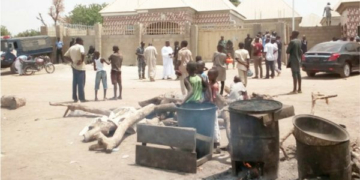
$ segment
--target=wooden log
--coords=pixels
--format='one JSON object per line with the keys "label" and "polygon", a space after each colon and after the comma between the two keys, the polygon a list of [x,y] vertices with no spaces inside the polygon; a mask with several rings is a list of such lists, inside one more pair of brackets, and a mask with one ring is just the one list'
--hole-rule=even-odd
{"label": "wooden log", "polygon": [[1,107],[11,109],[16,109],[18,108],[26,105],[26,99],[24,98],[19,97],[15,96],[5,96],[5,95],[1,97]]}
{"label": "wooden log", "polygon": [[100,132],[104,135],[107,136],[111,135],[110,134],[110,132],[114,132],[117,128],[117,125],[111,121],[101,122],[103,121],[98,121],[92,128],[83,135],[84,139],[84,142],[89,142],[97,139],[98,136]]}
{"label": "wooden log", "polygon": [[[51,103],[50,101],[49,105],[52,106],[63,106],[67,107],[67,108],[66,112],[68,112],[70,110],[72,111],[79,110],[91,113],[107,116],[110,116],[111,112],[110,110],[102,109],[98,108],[94,108],[79,104],[73,104],[55,103]],[[66,113],[64,115],[65,117],[67,113]]]}
{"label": "wooden log", "polygon": [[99,133],[98,140],[98,144],[93,146],[90,146],[89,150],[98,149],[103,149],[107,151],[107,152],[111,152],[114,148],[118,146],[123,138],[125,133],[127,129],[143,119],[148,115],[153,112],[154,112],[156,106],[154,104],[150,104],[145,107],[142,108],[122,121],[121,124],[119,124],[117,129],[116,129],[115,133],[112,138],[108,138],[101,133]]}
{"label": "wooden log", "polygon": [[326,96],[323,94],[319,93],[315,94],[317,93],[312,93],[311,98],[312,96],[312,101],[311,114],[314,115],[315,111],[315,107],[317,99],[318,100],[325,99],[326,103],[329,104],[329,100],[327,99],[337,97],[337,95],[330,95]]}
{"label": "wooden log", "polygon": [[144,107],[150,104],[158,105],[162,104],[171,103],[180,103],[182,102],[182,98],[178,95],[173,93],[168,93],[161,95],[147,100],[138,102],[138,104],[142,107]]}
{"label": "wooden log", "polygon": [[173,103],[169,103],[165,104],[161,104],[156,107],[155,110],[156,113],[173,112],[175,112],[177,110],[177,106]]}
{"label": "wooden log", "polygon": [[279,145],[279,146],[283,153],[286,159],[290,158],[289,157],[286,152],[284,148],[283,149],[283,144],[287,138],[288,138],[293,134],[294,130],[295,129],[291,129],[291,131],[282,138],[281,139]]}

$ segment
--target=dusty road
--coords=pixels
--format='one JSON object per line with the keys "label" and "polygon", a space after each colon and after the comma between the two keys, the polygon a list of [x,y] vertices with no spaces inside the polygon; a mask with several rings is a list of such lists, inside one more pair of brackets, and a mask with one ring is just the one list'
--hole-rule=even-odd
{"label": "dusty road", "polygon": [[[119,147],[119,151],[110,154],[91,152],[87,150],[92,143],[83,143],[81,137],[77,135],[91,119],[87,118],[62,118],[65,109],[61,107],[50,107],[48,102],[62,102],[71,101],[71,88],[72,74],[69,66],[58,65],[54,74],[49,75],[44,72],[38,73],[32,76],[21,76],[8,74],[6,69],[1,71],[1,95],[15,95],[27,98],[27,105],[17,110],[1,109],[1,180],[35,180],[46,179],[67,180],[130,179],[136,180],[149,179],[203,179],[228,170],[231,166],[229,156],[225,153],[219,156],[215,156],[213,160],[200,167],[197,174],[188,174],[142,167],[135,165],[135,154],[136,134],[125,139]],[[316,107],[315,114],[346,126],[352,139],[359,138],[360,124],[360,76],[358,72],[346,79],[341,79],[337,75],[325,74],[319,75],[315,78],[309,79],[303,72],[303,94],[279,96],[275,99],[285,104],[295,105],[296,114],[303,114],[310,113],[311,105],[311,92],[321,92],[325,94],[338,94],[338,97],[330,100],[330,105],[326,105],[325,102],[318,102]],[[137,67],[123,67],[123,100],[112,101],[89,102],[85,105],[97,107],[110,108],[125,106],[131,106],[138,107],[137,102],[169,91],[179,91],[179,81],[158,80],[153,83],[137,80]],[[290,70],[286,68],[281,76],[271,80],[258,80],[250,79],[248,85],[248,91],[273,95],[282,94],[290,92],[292,87],[292,80]],[[297,179],[297,168],[296,159],[280,163],[279,180]],[[87,66],[86,97],[89,101],[94,99],[94,85],[95,73],[91,66]],[[280,136],[286,134],[292,127],[292,117],[280,121]],[[226,85],[230,84],[237,71],[228,69]],[[108,99],[113,95],[113,90],[108,77]],[[284,145],[295,145],[295,140],[292,136]],[[162,73],[162,68],[160,65],[157,70],[159,79]],[[223,132],[222,143],[226,143],[226,138]],[[99,97],[102,97],[102,90],[99,90]]]}

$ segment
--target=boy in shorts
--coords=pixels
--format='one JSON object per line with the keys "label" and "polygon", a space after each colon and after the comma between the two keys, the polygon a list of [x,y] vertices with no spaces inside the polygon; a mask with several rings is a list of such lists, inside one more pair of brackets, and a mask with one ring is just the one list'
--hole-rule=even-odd
{"label": "boy in shorts", "polygon": [[99,101],[98,100],[97,94],[100,86],[100,82],[102,82],[104,90],[104,102],[106,99],[107,81],[107,76],[106,72],[104,68],[104,62],[109,65],[111,63],[109,63],[104,59],[100,57],[100,53],[97,51],[95,51],[94,54],[94,59],[95,59],[93,63],[94,65],[94,70],[96,71],[95,86],[95,101]]}
{"label": "boy in shorts", "polygon": [[[114,97],[110,100],[122,99],[122,86],[121,73],[121,69],[123,58],[119,51],[119,47],[117,46],[113,46],[113,52],[114,52],[109,58],[109,60],[111,64],[111,80],[114,87]],[[119,86],[119,95],[117,98],[117,86]]]}

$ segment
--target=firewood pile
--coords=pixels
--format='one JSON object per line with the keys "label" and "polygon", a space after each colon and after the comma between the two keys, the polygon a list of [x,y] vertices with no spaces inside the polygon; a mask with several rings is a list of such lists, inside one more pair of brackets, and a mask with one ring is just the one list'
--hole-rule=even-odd
{"label": "firewood pile", "polygon": [[128,107],[118,108],[114,110],[110,110],[98,108],[94,108],[79,104],[50,103],[51,106],[63,106],[67,108],[63,116],[66,117],[69,111],[73,112],[76,111],[83,111],[95,115],[99,115],[94,120],[81,131],[79,135],[84,137],[83,141],[86,142],[97,141],[97,144],[90,145],[89,150],[94,151],[101,151],[112,152],[114,148],[118,147],[124,138],[124,134],[132,134],[136,133],[136,124],[141,123],[157,125],[177,126],[176,116],[175,118],[176,104],[183,102],[182,101],[182,97],[173,93],[168,93],[140,102],[139,101],[140,109],[136,109],[132,107]]}
{"label": "firewood pile", "polygon": [[358,144],[358,141],[354,141],[356,142],[351,143],[351,149],[350,147],[351,153],[351,157],[352,173],[352,179],[355,180],[360,180],[360,148]]}

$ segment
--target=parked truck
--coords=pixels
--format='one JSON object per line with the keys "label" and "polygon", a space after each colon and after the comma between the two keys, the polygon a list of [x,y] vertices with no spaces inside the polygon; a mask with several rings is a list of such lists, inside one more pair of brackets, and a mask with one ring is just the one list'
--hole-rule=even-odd
{"label": "parked truck", "polygon": [[6,36],[1,38],[1,68],[6,68],[10,67],[12,72],[16,74],[17,70],[14,65],[14,62],[18,56],[23,55],[31,56],[34,58],[45,55],[51,57],[51,53],[53,52],[53,46],[52,41],[49,36],[36,36],[30,37],[12,38],[8,36]]}

